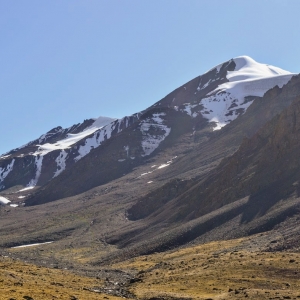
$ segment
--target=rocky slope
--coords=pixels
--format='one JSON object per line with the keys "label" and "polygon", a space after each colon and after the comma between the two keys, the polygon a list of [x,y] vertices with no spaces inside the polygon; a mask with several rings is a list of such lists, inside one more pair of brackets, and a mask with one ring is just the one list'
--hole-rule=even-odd
{"label": "rocky slope", "polygon": [[26,203],[31,204],[38,204],[77,194],[120,177],[129,172],[146,161],[148,157],[152,157],[166,148],[174,147],[182,138],[183,134],[191,134],[195,140],[206,138],[212,132],[222,128],[245,113],[256,97],[262,97],[267,90],[277,85],[281,87],[289,81],[293,74],[272,66],[260,64],[248,57],[242,56],[225,62],[180,87],[152,106],[134,115],[118,120],[100,117],[96,120],[88,120],[67,129],[59,127],[53,129],[39,138],[22,147],[13,150],[0,157],[0,188],[3,190],[14,187],[20,190],[43,186],[42,190]]}
{"label": "rocky slope", "polygon": [[[260,133],[268,130],[269,134],[274,134],[273,123],[283,129],[283,125],[278,123],[279,113],[284,114],[286,110],[297,111],[294,106],[300,95],[300,76],[295,76],[288,84],[281,89],[277,87],[269,91],[260,99],[256,99],[246,113],[237,119],[221,131],[211,136],[209,140],[202,144],[201,150],[205,152],[205,159],[209,158],[208,153],[215,153],[224,151],[231,146],[242,144],[239,149],[233,156],[223,160],[221,164],[210,173],[208,178],[204,180],[202,177],[187,188],[175,196],[169,198],[167,202],[173,200],[174,209],[168,213],[168,218],[176,218],[176,214],[180,207],[181,214],[185,211],[184,215],[193,218],[209,212],[231,202],[247,196],[258,190],[258,186],[266,186],[270,176],[274,176],[283,169],[283,165],[278,167],[279,159],[273,157],[277,154],[277,149],[267,149],[262,160],[254,156],[259,156],[261,150],[257,144],[258,139],[262,143],[267,143],[269,138],[265,132],[259,139]],[[149,203],[148,198],[141,198],[128,212],[130,218],[139,219],[149,215],[155,212],[155,201],[160,201],[161,197],[155,197],[155,191],[150,206],[145,203]],[[183,164],[187,164],[187,160],[189,159],[200,164],[200,159],[195,156],[201,154],[195,150],[195,154],[192,153],[183,158]],[[255,185],[251,180],[258,175],[254,166],[258,166],[257,161],[265,165],[259,166],[260,170],[264,171],[257,180]],[[296,141],[296,137],[293,137],[293,132],[287,129],[285,133],[285,140],[288,136]],[[284,153],[284,159],[288,159],[290,153]],[[272,156],[275,163],[269,162]],[[184,172],[184,166],[179,171]],[[248,168],[246,173],[242,168]],[[176,168],[176,164],[170,167]],[[159,209],[163,210],[160,204]],[[281,143],[285,146],[285,141]],[[283,146],[277,146],[281,149]],[[241,155],[242,151],[246,152]],[[166,215],[161,218],[165,219]]]}
{"label": "rocky slope", "polygon": [[[300,106],[300,95],[297,95],[291,105],[272,119],[264,126],[251,138],[245,138],[239,149],[233,156],[226,159],[217,167],[207,179],[196,187],[193,193],[189,193],[188,199],[185,197],[179,200],[186,203],[187,210],[192,213],[191,217],[199,216],[207,212],[244,197],[249,196],[247,213],[244,214],[242,221],[247,222],[258,216],[265,214],[273,206],[281,200],[299,197],[299,193],[298,182],[300,177],[299,168],[299,160],[300,138],[299,134]],[[196,204],[200,209],[195,209]]]}

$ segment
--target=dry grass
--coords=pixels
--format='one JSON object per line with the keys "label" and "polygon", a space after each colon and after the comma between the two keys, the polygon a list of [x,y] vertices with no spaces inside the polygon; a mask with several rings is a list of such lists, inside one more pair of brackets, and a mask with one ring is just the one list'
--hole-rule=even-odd
{"label": "dry grass", "polygon": [[[135,280],[127,287],[132,294],[136,295],[136,299],[148,299],[152,298],[163,299],[241,299],[245,298],[252,299],[300,299],[300,253],[284,252],[263,252],[254,247],[244,246],[251,245],[253,241],[250,237],[241,239],[209,243],[204,245],[197,246],[139,257],[109,266],[104,266],[108,270],[121,270],[137,274]],[[0,257],[0,299],[24,299],[28,296],[35,300],[40,299],[121,299],[117,297],[90,291],[94,288],[106,285],[103,280],[77,275],[69,271],[39,267],[6,257]]]}
{"label": "dry grass", "polygon": [[266,252],[255,252],[234,250],[244,239],[220,242],[216,242],[166,253],[140,257],[114,265],[115,268],[128,269],[134,269],[138,271],[141,282],[134,283],[129,290],[139,298],[166,297],[200,299],[240,299],[244,298],[253,299],[300,299],[300,253]]}
{"label": "dry grass", "polygon": [[15,300],[24,299],[44,300],[53,299],[84,300],[103,299],[120,299],[120,298],[104,294],[100,294],[89,290],[95,287],[104,285],[102,281],[97,279],[77,275],[65,270],[52,269],[43,267],[40,267],[22,262],[13,260],[7,257],[0,256],[0,299],[2,300],[17,299]]}

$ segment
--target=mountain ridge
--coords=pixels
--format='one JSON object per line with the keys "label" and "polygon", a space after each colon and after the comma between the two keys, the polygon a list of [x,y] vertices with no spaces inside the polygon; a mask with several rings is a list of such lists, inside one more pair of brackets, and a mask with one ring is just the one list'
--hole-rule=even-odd
{"label": "mountain ridge", "polygon": [[[205,127],[209,130],[218,130],[244,113],[256,97],[260,96],[271,86],[277,85],[281,86],[291,78],[293,74],[275,67],[257,63],[249,57],[241,56],[219,65],[178,88],[162,99],[143,111],[119,120],[107,119],[102,126],[95,126],[95,121],[90,119],[66,129],[57,127],[33,141],[24,146],[11,151],[0,157],[0,186],[2,190],[20,185],[27,189],[45,185],[61,174],[67,168],[71,168],[80,160],[111,137],[137,122],[139,122],[137,130],[141,130],[140,145],[135,145],[129,156],[128,145],[123,145],[127,156],[117,154],[119,162],[123,162],[130,156],[132,160],[137,159],[142,164],[142,157],[151,156],[152,152],[160,148],[161,141],[165,143],[176,121],[175,119],[167,126],[169,114],[174,115],[173,110],[190,117],[191,130],[193,134]],[[260,81],[260,86],[255,82]],[[125,152],[120,149],[119,153]]]}
{"label": "mountain ridge", "polygon": [[[1,279],[6,285],[3,290],[13,296],[44,297],[46,293],[73,299],[84,296],[149,299],[240,298],[267,299],[282,297],[288,299],[298,297],[299,285],[298,270],[300,219],[300,75],[292,74],[276,67],[258,63],[245,55],[230,60],[189,81],[141,112],[119,119],[100,118],[89,119],[65,129],[56,127],[31,142],[0,157],[0,251],[4,272]],[[64,276],[68,273],[74,284],[67,292]],[[87,285],[86,277],[93,278],[95,283]],[[74,272],[84,276],[75,280]],[[24,265],[21,260],[38,266]],[[199,291],[199,282],[206,283]]]}
{"label": "mountain ridge", "polygon": [[[104,269],[115,262],[132,261],[139,256],[161,252],[163,257],[169,249],[176,258],[180,249],[212,242],[219,243],[233,239],[250,241],[235,249],[247,249],[252,256],[253,251],[265,251],[283,253],[299,252],[300,209],[299,174],[300,75],[282,74],[287,83],[278,84],[276,67],[260,66],[275,72],[274,86],[262,94],[257,77],[253,86],[258,92],[253,95],[244,94],[239,98],[222,89],[225,85],[240,90],[247,85],[244,78],[237,77],[237,69],[250,73],[246,66],[255,64],[250,59],[243,57],[235,61],[231,60],[188,82],[136,115],[113,121],[107,125],[112,134],[102,140],[97,147],[91,148],[98,136],[104,137],[105,126],[65,149],[52,151],[44,155],[39,180],[34,188],[28,189],[27,184],[37,173],[33,163],[24,171],[21,166],[36,156],[14,152],[15,160],[13,166],[10,159],[1,159],[11,164],[10,168],[4,168],[5,182],[10,187],[0,192],[0,253],[38,264],[73,270],[77,272],[101,272],[108,285],[113,276]],[[57,158],[62,150],[67,152],[71,161],[61,173],[52,178],[57,169]],[[44,151],[48,143],[62,145],[59,128],[50,132],[40,151]],[[224,110],[213,110],[206,117],[201,113],[205,109],[206,101],[216,106],[223,104]],[[79,127],[89,129],[94,119],[73,127],[72,135]],[[225,126],[210,118],[221,116],[229,119]],[[80,147],[86,147],[88,153],[76,162]],[[26,149],[28,153],[38,151],[37,142]],[[219,253],[228,252],[228,258],[235,254],[235,250],[220,249]],[[207,257],[208,270],[203,264],[200,271],[209,271],[211,257]],[[170,273],[162,261],[157,264]],[[143,256],[141,260],[146,264],[149,257]],[[211,95],[218,95],[209,102]],[[114,270],[113,274],[119,274],[119,270]],[[66,131],[64,137],[68,139]]]}

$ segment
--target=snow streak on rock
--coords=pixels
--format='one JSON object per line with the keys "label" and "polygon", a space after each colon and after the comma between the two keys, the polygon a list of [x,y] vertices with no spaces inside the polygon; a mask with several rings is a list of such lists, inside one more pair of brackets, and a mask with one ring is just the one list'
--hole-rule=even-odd
{"label": "snow streak on rock", "polygon": [[111,134],[114,129],[114,124],[110,124],[97,131],[90,137],[85,140],[85,144],[80,146],[79,147],[78,151],[79,155],[74,158],[76,162],[85,156],[93,149],[101,145],[105,140],[110,138]]}
{"label": "snow streak on rock", "polygon": [[139,119],[140,115],[140,113],[138,113],[131,116],[122,118],[111,123],[94,132],[92,136],[85,139],[85,143],[84,145],[80,145],[78,151],[79,155],[74,159],[75,161],[76,162],[85,156],[93,149],[99,147],[102,143],[110,138],[111,138],[112,134],[116,134],[119,133],[132,124],[134,121]]}
{"label": "snow streak on rock", "polygon": [[41,174],[42,167],[43,155],[36,155],[35,159],[36,171],[35,178],[31,179],[31,180],[27,185],[27,187],[34,187],[36,186],[38,181]]}
{"label": "snow streak on rock", "polygon": [[59,174],[65,170],[66,166],[66,159],[68,154],[67,153],[65,150],[62,150],[59,155],[56,159],[55,162],[56,160],[57,165],[57,169],[53,177],[55,177],[59,175]]}
{"label": "snow streak on rock", "polygon": [[12,247],[10,248],[12,249],[23,248],[27,247],[31,247],[36,246],[49,244],[53,243],[53,241],[49,241],[49,242],[40,243],[36,243],[23,245]]}
{"label": "snow streak on rock", "polygon": [[13,169],[13,164],[14,166],[15,159],[13,159],[6,167],[2,168],[0,166],[0,189],[4,187],[2,186],[1,185],[1,184],[7,176]]}
{"label": "snow streak on rock", "polygon": [[130,149],[128,145],[126,146],[124,146],[124,150],[126,151],[127,159],[129,155],[129,149]]}
{"label": "snow streak on rock", "polygon": [[164,121],[161,117],[167,115],[164,113],[157,113],[152,115],[154,116],[152,117],[142,121],[140,127],[143,136],[142,139],[142,146],[144,153],[143,157],[144,156],[150,155],[170,133],[171,129],[164,124],[163,125]]}

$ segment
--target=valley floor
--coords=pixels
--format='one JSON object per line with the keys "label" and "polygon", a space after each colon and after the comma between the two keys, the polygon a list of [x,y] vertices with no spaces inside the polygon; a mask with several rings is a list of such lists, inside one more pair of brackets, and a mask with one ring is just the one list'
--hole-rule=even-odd
{"label": "valley floor", "polygon": [[78,299],[82,300],[91,299],[119,299],[126,297],[138,299],[285,299],[300,299],[300,253],[287,251],[260,251],[253,243],[254,239],[250,237],[227,241],[213,242],[202,245],[186,247],[181,249],[145,256],[141,256],[125,261],[105,266],[95,267],[94,276],[70,272],[71,271],[36,266],[5,256],[0,256],[0,299],[35,299]]}

